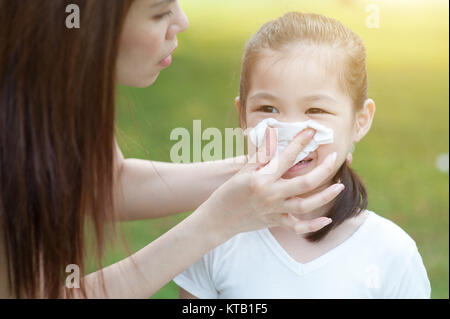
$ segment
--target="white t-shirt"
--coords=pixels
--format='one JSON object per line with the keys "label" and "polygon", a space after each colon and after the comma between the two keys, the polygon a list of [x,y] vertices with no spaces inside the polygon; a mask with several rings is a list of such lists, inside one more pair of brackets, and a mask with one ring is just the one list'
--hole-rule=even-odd
{"label": "white t-shirt", "polygon": [[297,262],[283,249],[267,228],[261,230],[238,234],[226,242],[211,251],[173,279],[175,283],[198,298],[252,299],[303,298],[416,298],[430,298],[431,288],[423,262],[414,240],[403,230],[393,222],[368,210],[368,217],[351,236],[338,246],[315,259],[306,263]]}

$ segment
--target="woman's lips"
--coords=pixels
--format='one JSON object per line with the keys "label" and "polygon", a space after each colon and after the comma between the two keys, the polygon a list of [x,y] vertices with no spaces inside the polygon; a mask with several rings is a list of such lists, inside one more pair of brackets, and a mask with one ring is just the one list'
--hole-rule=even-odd
{"label": "woman's lips", "polygon": [[171,65],[172,61],[172,56],[173,52],[178,48],[176,46],[167,57],[160,61],[159,65],[163,67],[167,67]]}
{"label": "woman's lips", "polygon": [[172,61],[172,55],[169,55],[169,56],[162,60],[159,64],[159,65],[163,67],[167,67],[171,65]]}

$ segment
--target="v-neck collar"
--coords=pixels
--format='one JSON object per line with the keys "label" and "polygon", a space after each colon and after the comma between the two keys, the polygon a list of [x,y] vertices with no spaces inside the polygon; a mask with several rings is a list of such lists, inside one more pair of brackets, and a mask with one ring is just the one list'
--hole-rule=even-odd
{"label": "v-neck collar", "polygon": [[304,263],[299,262],[289,255],[285,249],[280,244],[276,238],[272,234],[268,228],[259,230],[258,233],[265,243],[272,251],[286,266],[299,275],[303,275],[312,271],[320,267],[351,246],[350,244],[357,239],[362,234],[369,223],[369,221],[374,213],[368,210],[364,210],[369,214],[364,221],[350,237],[337,246],[308,262]]}

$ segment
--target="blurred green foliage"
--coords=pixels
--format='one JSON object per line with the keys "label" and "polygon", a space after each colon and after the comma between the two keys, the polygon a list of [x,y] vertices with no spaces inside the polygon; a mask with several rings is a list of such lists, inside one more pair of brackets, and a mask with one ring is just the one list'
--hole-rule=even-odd
{"label": "blurred green foliage", "polygon": [[[185,0],[180,2],[190,21],[190,28],[178,36],[179,48],[175,53],[173,66],[161,73],[154,86],[144,89],[120,88],[117,109],[117,137],[125,157],[170,161],[169,152],[175,142],[169,139],[171,130],[177,127],[184,127],[191,131],[193,119],[201,119],[203,128],[216,127],[222,130],[226,127],[238,127],[238,115],[234,106],[234,99],[238,94],[241,56],[245,42],[265,22],[290,11],[314,12],[336,18],[361,36],[366,46],[369,80],[369,96],[375,100],[377,109],[370,133],[356,147],[353,166],[367,186],[369,197],[369,209],[397,223],[416,241],[430,278],[433,298],[449,298],[449,241],[448,232],[449,202],[449,175],[436,169],[435,162],[438,155],[449,151],[448,28],[448,1],[379,1],[219,0],[215,1]],[[190,213],[162,219],[123,223],[132,252],[140,249],[161,235]],[[366,27],[366,6],[370,2],[380,7],[380,27],[374,29]],[[110,264],[127,256],[124,246],[119,244],[105,254],[104,264]],[[152,298],[177,298],[177,286],[171,281]]]}

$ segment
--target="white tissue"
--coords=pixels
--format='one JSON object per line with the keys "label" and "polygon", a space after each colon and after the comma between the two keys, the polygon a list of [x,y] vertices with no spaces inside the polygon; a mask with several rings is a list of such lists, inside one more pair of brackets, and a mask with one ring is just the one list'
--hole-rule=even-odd
{"label": "white tissue", "polygon": [[333,130],[322,125],[313,120],[309,120],[301,122],[280,122],[273,118],[267,118],[259,123],[250,131],[249,135],[251,142],[259,148],[263,142],[265,132],[268,126],[276,128],[278,139],[278,146],[276,154],[280,153],[298,133],[308,127],[313,128],[316,132],[313,138],[307,146],[300,152],[295,161],[294,165],[308,156],[309,153],[315,151],[319,145],[326,144],[330,144],[334,142],[334,137]]}

